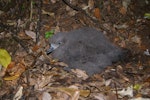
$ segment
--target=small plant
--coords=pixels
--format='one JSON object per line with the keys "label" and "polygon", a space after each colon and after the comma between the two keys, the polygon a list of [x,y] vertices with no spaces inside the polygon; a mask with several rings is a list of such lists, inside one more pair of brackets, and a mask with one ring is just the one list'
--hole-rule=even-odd
{"label": "small plant", "polygon": [[144,18],[150,19],[150,13],[145,13],[144,16]]}
{"label": "small plant", "polygon": [[53,33],[54,35],[54,30],[52,30],[45,33],[45,38],[47,39],[51,37],[52,37]]}

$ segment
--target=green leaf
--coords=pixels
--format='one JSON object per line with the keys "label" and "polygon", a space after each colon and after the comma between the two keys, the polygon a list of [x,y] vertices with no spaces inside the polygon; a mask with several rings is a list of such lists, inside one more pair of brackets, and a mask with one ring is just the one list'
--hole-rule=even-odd
{"label": "green leaf", "polygon": [[53,33],[54,35],[54,30],[52,30],[45,33],[45,38],[47,39],[51,37],[52,37]]}
{"label": "green leaf", "polygon": [[140,90],[142,86],[139,84],[135,84],[133,88],[136,90]]}
{"label": "green leaf", "polygon": [[11,60],[11,57],[8,52],[4,49],[0,49],[0,63],[3,67],[8,68],[6,67],[10,64]]}
{"label": "green leaf", "polygon": [[150,19],[150,13],[145,13],[144,16],[144,18]]}

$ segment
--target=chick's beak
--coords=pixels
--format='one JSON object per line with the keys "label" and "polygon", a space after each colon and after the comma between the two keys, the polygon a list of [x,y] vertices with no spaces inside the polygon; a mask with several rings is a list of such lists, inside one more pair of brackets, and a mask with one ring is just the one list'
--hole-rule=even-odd
{"label": "chick's beak", "polygon": [[57,44],[52,43],[50,46],[50,47],[47,51],[46,53],[49,54],[53,52],[53,51],[59,47],[59,45]]}

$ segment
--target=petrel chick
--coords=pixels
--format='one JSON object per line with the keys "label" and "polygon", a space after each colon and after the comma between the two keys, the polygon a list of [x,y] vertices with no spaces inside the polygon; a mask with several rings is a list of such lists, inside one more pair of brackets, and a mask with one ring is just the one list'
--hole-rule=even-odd
{"label": "petrel chick", "polygon": [[113,44],[105,37],[103,33],[93,28],[84,27],[84,28],[79,29],[68,32],[60,32],[54,35],[50,38],[50,44],[51,44],[50,48],[47,52],[47,54],[51,53],[52,57],[69,65],[69,69],[80,69],[86,71],[87,74],[91,76],[92,75],[100,72],[109,65],[110,65],[114,62],[116,62],[119,60],[123,53],[121,48],[118,47]]}

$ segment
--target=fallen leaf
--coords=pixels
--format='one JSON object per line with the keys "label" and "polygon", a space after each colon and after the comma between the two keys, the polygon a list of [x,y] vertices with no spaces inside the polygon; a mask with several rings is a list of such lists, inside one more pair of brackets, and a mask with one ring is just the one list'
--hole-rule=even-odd
{"label": "fallen leaf", "polygon": [[138,97],[139,98],[134,98],[128,100],[150,100],[150,98],[146,98]]}
{"label": "fallen leaf", "polygon": [[93,96],[97,99],[95,100],[118,100],[116,96],[117,95],[111,92],[108,92],[107,95],[102,93],[99,93]]}
{"label": "fallen leaf", "polygon": [[94,98],[96,98],[98,100],[106,100],[106,96],[100,93],[95,95],[94,94]]}
{"label": "fallen leaf", "polygon": [[8,52],[4,49],[0,49],[0,65],[1,65],[6,68],[8,68],[6,67],[10,64],[11,60],[11,57]]}
{"label": "fallen leaf", "polygon": [[4,77],[4,80],[7,81],[11,81],[16,79],[21,75],[17,74],[19,75],[15,74],[17,75],[11,76]]}
{"label": "fallen leaf", "polygon": [[[36,88],[34,89],[41,89],[51,82],[51,80],[53,76],[53,75],[46,76],[42,75],[43,76],[39,76],[36,80],[35,82],[36,82],[34,87]],[[32,79],[29,80],[32,82]],[[33,83],[34,83],[34,82],[33,81]]]}
{"label": "fallen leaf", "polygon": [[85,97],[89,96],[90,92],[90,90],[82,90],[71,88],[59,88],[57,89],[63,92],[64,92],[72,97],[73,97],[73,96],[76,91],[79,91],[80,95],[84,97]]}
{"label": "fallen leaf", "polygon": [[20,100],[22,96],[23,87],[21,85],[17,92],[13,98],[13,100]]}
{"label": "fallen leaf", "polygon": [[8,65],[7,70],[11,69],[15,66],[15,62],[12,62]]}
{"label": "fallen leaf", "polygon": [[85,80],[89,77],[86,73],[85,71],[78,69],[71,69],[72,72],[76,74],[76,76],[83,79],[84,80]]}
{"label": "fallen leaf", "polygon": [[101,18],[101,13],[99,8],[95,8],[94,12],[94,16],[98,19],[100,20]]}
{"label": "fallen leaf", "polygon": [[63,92],[57,92],[56,96],[52,98],[55,100],[71,100],[71,97],[65,93]]}
{"label": "fallen leaf", "polygon": [[54,17],[56,15],[54,13],[45,11],[46,10],[42,10],[42,14],[52,16],[50,17]]}
{"label": "fallen leaf", "polygon": [[57,2],[57,0],[50,0],[53,4]]}
{"label": "fallen leaf", "polygon": [[44,92],[42,96],[42,100],[52,100],[52,99],[51,95],[47,92]]}
{"label": "fallen leaf", "polygon": [[17,23],[12,20],[7,20],[6,24],[12,26],[14,25],[14,27]]}
{"label": "fallen leaf", "polygon": [[35,43],[36,40],[36,36],[35,32],[31,31],[29,31],[25,30],[25,34],[32,38]]}
{"label": "fallen leaf", "polygon": [[18,38],[25,39],[29,39],[31,37],[27,37],[24,31],[20,31],[22,32],[19,32],[18,36],[20,37]]}
{"label": "fallen leaf", "polygon": [[129,4],[130,6],[131,0],[123,0],[122,3],[122,5],[127,11]]}
{"label": "fallen leaf", "polygon": [[125,29],[129,27],[125,22],[124,24],[120,25],[113,24],[115,25],[112,26],[118,29]]}
{"label": "fallen leaf", "polygon": [[127,10],[123,7],[121,7],[119,11],[122,15],[126,15]]}
{"label": "fallen leaf", "polygon": [[133,87],[134,90],[140,90],[142,86],[139,84],[135,84]]}
{"label": "fallen leaf", "polygon": [[88,6],[90,10],[94,8],[94,0],[89,0],[88,2]]}
{"label": "fallen leaf", "polygon": [[32,49],[33,52],[35,52],[41,47],[39,45],[35,45]]}
{"label": "fallen leaf", "polygon": [[139,36],[135,35],[135,36],[131,38],[132,42],[134,42],[140,45],[141,43],[141,38]]}
{"label": "fallen leaf", "polygon": [[111,84],[112,80],[113,79],[109,79],[105,81],[105,86],[109,86]]}
{"label": "fallen leaf", "polygon": [[[53,64],[57,66],[68,67],[68,65],[67,64],[63,62],[58,62],[58,61]],[[53,61],[53,60],[52,59],[52,61]]]}
{"label": "fallen leaf", "polygon": [[116,71],[119,77],[124,80],[127,81],[129,81],[129,77],[128,79],[123,73],[123,69],[121,65],[118,65],[116,68],[117,71]]}
{"label": "fallen leaf", "polygon": [[90,93],[90,90],[80,90],[80,95],[84,97],[88,97]]}
{"label": "fallen leaf", "polygon": [[[1,65],[0,64],[0,77],[3,77],[4,76],[6,72],[6,68],[3,67],[3,69]],[[1,87],[1,83],[0,81],[0,85]]]}
{"label": "fallen leaf", "polygon": [[8,67],[7,71],[8,72],[10,76],[19,75],[21,75],[25,70],[25,65],[23,61],[19,63],[14,64],[16,63],[12,63],[10,67],[9,65],[9,69]]}
{"label": "fallen leaf", "polygon": [[48,0],[43,0],[43,4],[49,4],[50,1]]}
{"label": "fallen leaf", "polygon": [[144,18],[150,19],[150,13],[145,13],[144,16]]}
{"label": "fallen leaf", "polygon": [[73,94],[72,100],[79,100],[80,92],[81,91],[75,91],[74,96]]}
{"label": "fallen leaf", "polygon": [[128,86],[130,87],[124,88],[120,91],[116,92],[123,97],[124,96],[128,96],[133,97],[133,86]]}

